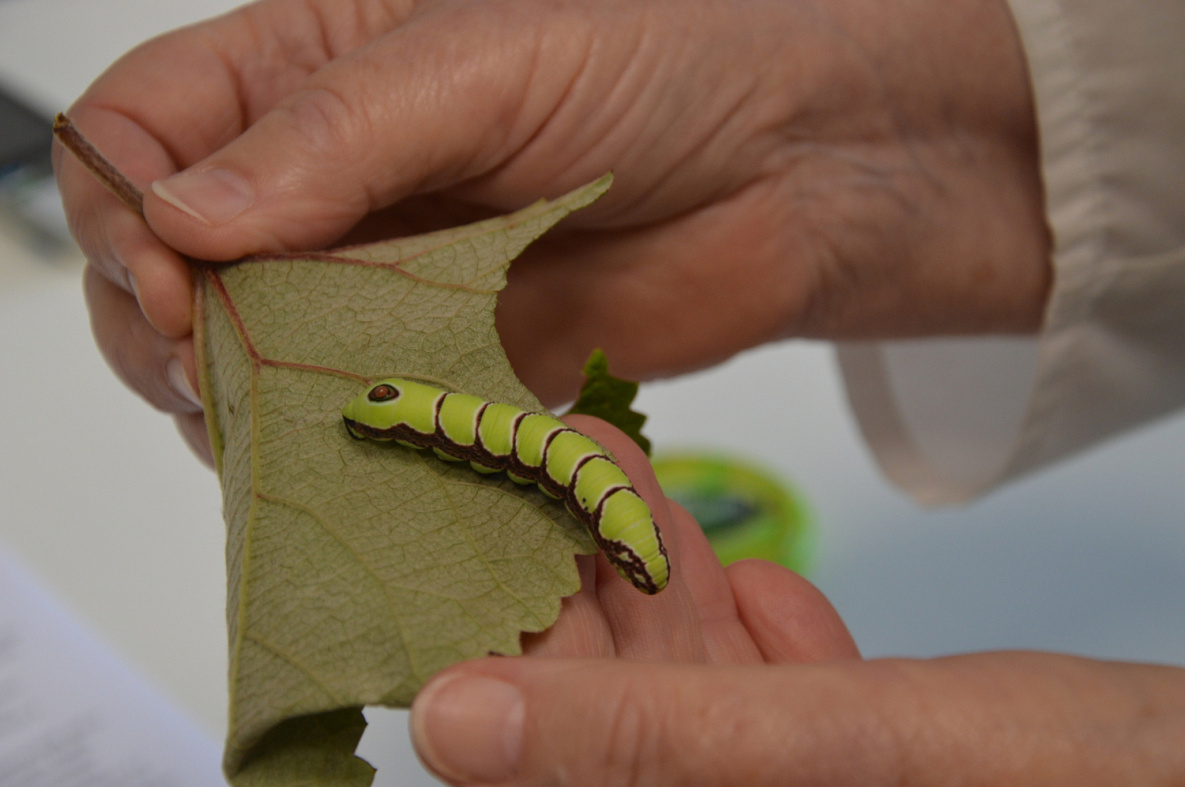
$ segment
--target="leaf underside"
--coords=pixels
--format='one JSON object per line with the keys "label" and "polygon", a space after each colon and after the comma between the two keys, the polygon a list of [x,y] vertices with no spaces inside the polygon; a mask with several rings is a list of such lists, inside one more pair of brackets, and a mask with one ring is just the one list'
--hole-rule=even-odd
{"label": "leaf underside", "polygon": [[364,705],[408,706],[423,681],[449,664],[490,653],[519,654],[519,633],[544,630],[558,618],[561,598],[580,589],[572,555],[596,552],[589,535],[559,505],[538,491],[400,446],[349,439],[339,411],[368,382],[387,376],[407,377],[535,411],[543,408],[515,377],[494,328],[494,308],[511,260],[561,218],[596,199],[609,186],[609,175],[554,201],[542,202],[511,215],[444,232],[319,254],[278,256],[198,269],[198,347],[202,395],[221,481],[227,527],[230,718],[224,766],[235,785],[369,785],[373,771],[352,753],[365,723],[360,712]]}

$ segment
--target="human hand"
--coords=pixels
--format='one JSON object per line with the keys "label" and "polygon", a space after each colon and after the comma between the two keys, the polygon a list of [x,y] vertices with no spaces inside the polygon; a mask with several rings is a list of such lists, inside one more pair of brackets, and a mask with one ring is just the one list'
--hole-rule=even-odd
{"label": "human hand", "polygon": [[1054,654],[1003,652],[927,660],[847,660],[805,664],[729,665],[569,659],[486,659],[450,668],[429,682],[412,708],[413,737],[423,761],[447,783],[471,785],[583,785],[732,787],[986,785],[1053,787],[1182,784],[1185,775],[1185,669],[1095,661]]}
{"label": "human hand", "polygon": [[686,510],[664,496],[647,457],[627,435],[599,419],[583,415],[568,415],[563,420],[607,448],[649,505],[670,557],[672,572],[668,586],[655,596],[645,595],[621,578],[603,555],[577,558],[582,578],[582,591],[565,599],[559,620],[543,633],[524,636],[524,654],[536,657],[588,658],[595,657],[732,665],[793,662],[858,657],[857,647],[835,610],[809,582],[788,569],[760,560],[739,561],[724,569],[700,527]]}
{"label": "human hand", "polygon": [[191,283],[182,254],[217,261],[270,250],[302,250],[364,236],[403,234],[516,208],[616,170],[615,187],[598,204],[568,220],[514,264],[496,316],[505,347],[521,379],[548,404],[571,397],[590,348],[604,347],[619,375],[642,379],[696,369],[768,340],[794,335],[836,338],[1031,330],[1039,324],[1049,276],[1033,117],[1023,57],[1004,0],[954,4],[931,0],[886,4],[841,0],[782,3],[765,0],[567,0],[265,1],[145,44],[116,63],[70,110],[77,125],[147,192],[145,209],[151,233],[59,150],[59,180],[74,231],[91,264],[86,290],[98,344],[123,379],[157,406],[178,416],[192,443],[208,457],[200,411],[192,396]]}
{"label": "human hand", "polygon": [[557,625],[526,643],[527,659],[490,658],[460,664],[438,674],[421,691],[412,708],[413,739],[423,761],[449,784],[530,785],[713,786],[876,785],[1109,785],[1178,784],[1185,778],[1185,669],[1101,662],[1052,654],[990,653],[931,660],[862,660],[832,606],[805,580],[768,562],[746,561],[721,569],[694,520],[675,506],[668,510],[643,457],[620,434],[587,418],[569,422],[609,446],[653,508],[673,556],[672,583],[659,596],[644,596],[619,579],[603,558],[583,562],[584,588],[567,601]]}

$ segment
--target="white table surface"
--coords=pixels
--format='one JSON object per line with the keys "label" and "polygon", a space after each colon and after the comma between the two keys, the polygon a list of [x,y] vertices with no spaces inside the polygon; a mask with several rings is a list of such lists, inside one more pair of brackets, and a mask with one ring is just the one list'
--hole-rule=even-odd
{"label": "white table surface", "polygon": [[[751,352],[709,373],[644,387],[638,408],[652,416],[646,431],[659,448],[698,447],[727,450],[763,462],[795,483],[812,503],[821,536],[813,578],[838,606],[866,655],[927,655],[1007,647],[1058,650],[1099,657],[1185,663],[1185,415],[1168,419],[1010,487],[964,509],[923,512],[882,481],[849,416],[831,352],[825,345],[797,342]],[[50,264],[0,234],[0,545],[15,553],[152,681],[218,736],[226,725],[223,530],[216,478],[190,457],[169,422],[119,385],[94,349],[82,303],[77,256]],[[234,5],[226,2],[143,0],[0,0],[0,76],[48,110],[64,107],[107,62],[135,42],[155,32]],[[399,783],[429,783],[412,762],[399,714],[387,714],[363,746],[380,761],[380,785],[399,771]],[[54,57],[47,49],[54,42],[68,57]]]}

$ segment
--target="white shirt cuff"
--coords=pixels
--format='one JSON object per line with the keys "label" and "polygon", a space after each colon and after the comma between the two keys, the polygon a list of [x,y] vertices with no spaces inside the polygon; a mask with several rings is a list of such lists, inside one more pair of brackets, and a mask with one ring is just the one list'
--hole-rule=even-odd
{"label": "white shirt cuff", "polygon": [[857,419],[886,475],[925,504],[960,502],[1185,404],[1185,77],[1185,4],[1179,0],[1010,0],[1030,65],[1036,100],[1049,221],[1054,234],[1054,286],[1041,335],[1033,340],[995,337],[849,344],[838,349],[841,366]]}

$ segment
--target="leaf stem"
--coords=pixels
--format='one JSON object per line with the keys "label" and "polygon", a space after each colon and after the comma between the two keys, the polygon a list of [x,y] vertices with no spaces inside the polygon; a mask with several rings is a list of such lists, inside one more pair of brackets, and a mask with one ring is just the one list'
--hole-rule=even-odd
{"label": "leaf stem", "polygon": [[87,140],[64,113],[59,113],[55,119],[53,131],[56,138],[105,186],[133,211],[143,218],[143,193]]}

